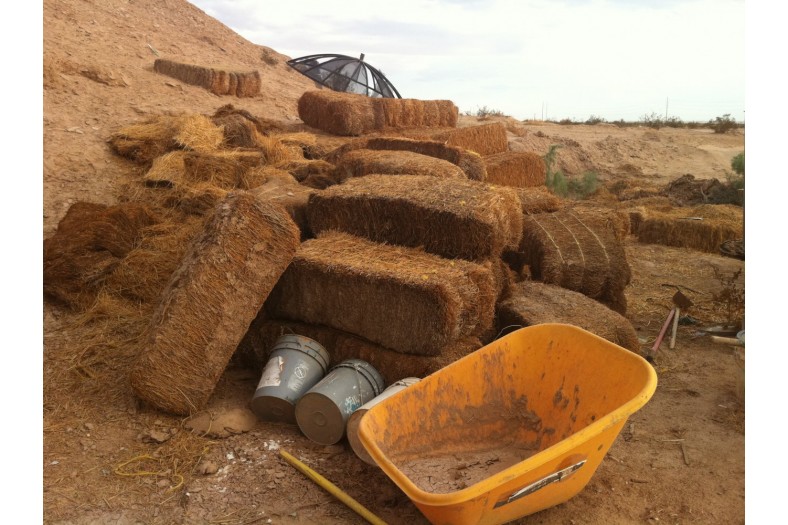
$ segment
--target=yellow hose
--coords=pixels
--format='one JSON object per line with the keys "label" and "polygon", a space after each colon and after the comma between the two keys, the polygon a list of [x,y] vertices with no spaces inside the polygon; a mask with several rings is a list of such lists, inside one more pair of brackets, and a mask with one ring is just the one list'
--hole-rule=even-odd
{"label": "yellow hose", "polygon": [[294,457],[280,448],[280,455],[289,463],[354,511],[370,523],[374,525],[386,525],[386,523],[371,512],[328,480]]}

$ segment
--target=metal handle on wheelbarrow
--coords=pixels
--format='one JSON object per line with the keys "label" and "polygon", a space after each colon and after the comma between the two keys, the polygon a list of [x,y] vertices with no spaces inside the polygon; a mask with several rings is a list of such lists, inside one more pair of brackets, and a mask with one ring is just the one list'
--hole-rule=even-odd
{"label": "metal handle on wheelbarrow", "polygon": [[510,495],[507,499],[499,501],[495,504],[494,508],[498,508],[537,491],[555,482],[558,482],[581,468],[586,463],[585,459],[577,463],[566,468],[551,474],[518,490]]}

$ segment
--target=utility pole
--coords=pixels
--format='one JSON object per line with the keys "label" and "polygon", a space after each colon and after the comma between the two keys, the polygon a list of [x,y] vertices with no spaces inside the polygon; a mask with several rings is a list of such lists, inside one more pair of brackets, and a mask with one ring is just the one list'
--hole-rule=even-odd
{"label": "utility pole", "polygon": [[667,121],[668,117],[668,104],[669,100],[666,96],[666,106],[665,121]]}

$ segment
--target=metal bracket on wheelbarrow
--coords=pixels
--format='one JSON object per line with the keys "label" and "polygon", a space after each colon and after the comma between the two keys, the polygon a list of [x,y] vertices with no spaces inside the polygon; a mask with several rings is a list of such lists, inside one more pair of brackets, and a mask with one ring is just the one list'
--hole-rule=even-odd
{"label": "metal bracket on wheelbarrow", "polygon": [[555,482],[559,482],[579,469],[586,463],[585,459],[577,463],[547,476],[520,489],[513,493],[507,499],[499,501],[495,504],[494,508],[498,508],[537,491]]}

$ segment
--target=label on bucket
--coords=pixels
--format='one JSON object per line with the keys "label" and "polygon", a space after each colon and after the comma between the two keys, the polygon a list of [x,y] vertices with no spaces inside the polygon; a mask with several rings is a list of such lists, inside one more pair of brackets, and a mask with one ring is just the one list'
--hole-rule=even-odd
{"label": "label on bucket", "polygon": [[300,361],[295,367],[293,371],[292,375],[288,381],[287,388],[295,392],[300,392],[301,390],[308,372],[308,368],[306,364]]}
{"label": "label on bucket", "polygon": [[284,366],[284,360],[280,355],[270,358],[262,374],[262,376],[257,388],[259,389],[265,387],[278,387],[281,383],[281,377]]}

